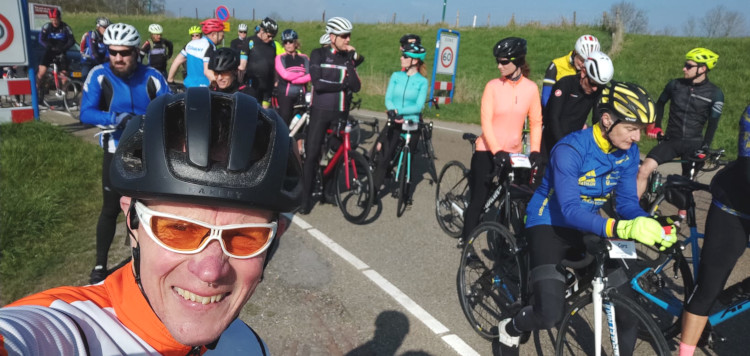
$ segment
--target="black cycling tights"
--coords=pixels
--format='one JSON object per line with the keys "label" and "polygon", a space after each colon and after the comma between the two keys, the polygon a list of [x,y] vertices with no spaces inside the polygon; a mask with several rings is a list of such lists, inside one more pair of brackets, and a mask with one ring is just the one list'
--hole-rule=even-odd
{"label": "black cycling tights", "polygon": [[[385,180],[385,176],[389,167],[390,160],[394,157],[397,146],[402,132],[401,128],[401,124],[387,125],[380,134],[375,144],[381,143],[380,151],[375,153],[378,163],[373,173],[373,180],[376,192]],[[418,142],[420,137],[420,130],[416,130],[411,132],[409,147],[412,154],[412,166],[416,156],[414,155],[416,151]],[[394,165],[398,163],[397,160]]]}
{"label": "black cycling tights", "polygon": [[462,236],[466,240],[472,231],[480,223],[480,215],[490,193],[492,178],[492,174],[494,167],[493,154],[489,151],[477,151],[472,155],[469,180],[470,195],[471,194],[469,205],[464,213],[464,226]]}
{"label": "black cycling tights", "polygon": [[120,206],[120,201],[121,195],[111,188],[109,176],[110,165],[113,157],[113,153],[104,152],[103,156],[102,173],[102,189],[103,203],[97,226],[96,235],[96,265],[107,267],[108,253],[112,242],[114,238],[118,216],[121,211]]}
{"label": "black cycling tights", "polygon": [[[585,249],[583,242],[583,233],[577,230],[546,225],[537,225],[525,230],[529,245],[532,295],[531,305],[524,307],[514,318],[514,326],[521,331],[531,331],[552,328],[562,320],[565,310],[565,277],[562,272],[561,262],[567,258],[575,259],[570,256],[580,255]],[[638,332],[637,327],[637,318],[623,310],[617,310],[616,319],[621,350],[623,355],[632,354]],[[628,297],[633,297],[634,293],[627,282],[617,288],[620,293]],[[609,261],[607,265],[607,272],[610,277],[619,266],[615,261]],[[625,283],[627,278],[620,278]]]}
{"label": "black cycling tights", "polygon": [[733,268],[746,249],[750,232],[750,220],[746,220],[726,212],[712,203],[707,216],[704,241],[701,253],[697,283],[688,301],[687,311],[696,315],[707,316],[711,308],[724,287]]}
{"label": "black cycling tights", "polygon": [[277,111],[284,121],[288,127],[293,117],[294,111],[294,106],[298,101],[300,95],[289,96],[280,95],[276,97],[277,104],[278,106]]}
{"label": "black cycling tights", "polygon": [[317,109],[313,107],[311,113],[305,144],[305,153],[303,183],[303,198],[306,205],[312,203],[312,197],[313,185],[317,168],[320,162],[321,148],[328,128],[339,119],[344,119],[349,115],[345,112]]}

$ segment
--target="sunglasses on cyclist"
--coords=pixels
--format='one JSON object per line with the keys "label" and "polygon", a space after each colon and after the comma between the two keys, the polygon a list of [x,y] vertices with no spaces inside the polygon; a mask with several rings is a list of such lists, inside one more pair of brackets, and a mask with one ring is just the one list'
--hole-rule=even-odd
{"label": "sunglasses on cyclist", "polygon": [[345,34],[337,35],[337,37],[342,37],[340,38],[346,39],[351,37],[351,33],[347,33]]}
{"label": "sunglasses on cyclist", "polygon": [[695,67],[698,67],[698,64],[691,64],[687,62],[684,63],[684,68],[689,70]]}
{"label": "sunglasses on cyclist", "polygon": [[511,60],[507,59],[496,58],[497,63],[503,65],[507,65],[512,62]]}
{"label": "sunglasses on cyclist", "polygon": [[284,45],[287,44],[294,43],[294,40],[286,40],[282,41]]}
{"label": "sunglasses on cyclist", "polygon": [[131,56],[134,52],[135,50],[134,48],[130,48],[126,50],[122,50],[118,51],[111,48],[108,48],[109,56],[114,57],[118,55],[118,54],[123,57]]}
{"label": "sunglasses on cyclist", "polygon": [[194,34],[190,36],[193,38],[201,38],[201,35],[199,34]]}
{"label": "sunglasses on cyclist", "polygon": [[197,220],[166,213],[158,212],[150,209],[139,201],[134,205],[137,214],[148,236],[160,246],[172,252],[183,254],[196,254],[204,250],[212,240],[218,240],[224,253],[228,256],[239,259],[248,259],[259,255],[268,249],[277,231],[277,222],[237,224],[217,226],[205,223]]}

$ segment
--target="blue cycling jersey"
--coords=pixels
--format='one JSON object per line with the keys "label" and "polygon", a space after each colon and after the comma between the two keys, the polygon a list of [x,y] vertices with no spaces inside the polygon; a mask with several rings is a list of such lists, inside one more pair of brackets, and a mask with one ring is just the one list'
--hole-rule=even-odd
{"label": "blue cycling jersey", "polygon": [[597,213],[602,205],[614,194],[618,214],[626,220],[648,215],[638,204],[636,185],[636,178],[639,166],[639,148],[634,142],[628,150],[615,149],[609,142],[602,138],[600,126],[595,124],[592,128],[574,132],[565,137],[554,146],[550,159],[550,165],[546,171],[542,183],[535,192],[527,207],[527,227],[539,225],[548,225],[572,228],[607,237],[612,236],[612,231],[607,231],[608,220]]}
{"label": "blue cycling jersey", "polygon": [[[134,72],[127,80],[116,76],[110,68],[109,63],[105,63],[97,66],[92,69],[84,84],[80,115],[81,122],[86,124],[97,125],[104,128],[114,129],[118,123],[118,114],[127,113],[138,115],[145,114],[148,104],[157,96],[169,93],[169,88],[163,75],[157,70],[139,63]],[[118,130],[109,134],[105,134],[100,136],[100,145],[109,152],[114,152],[122,130]]]}
{"label": "blue cycling jersey", "polygon": [[419,116],[423,109],[427,96],[428,80],[419,73],[409,76],[403,71],[392,73],[385,96],[385,105],[388,110],[397,110],[399,115],[402,115],[404,119],[412,121],[419,121]]}
{"label": "blue cycling jersey", "polygon": [[204,36],[202,38],[190,41],[180,52],[182,55],[186,57],[187,75],[183,83],[186,88],[201,86],[206,87],[210,84],[208,79],[204,73],[204,63],[208,62],[215,49],[215,45],[209,38]]}

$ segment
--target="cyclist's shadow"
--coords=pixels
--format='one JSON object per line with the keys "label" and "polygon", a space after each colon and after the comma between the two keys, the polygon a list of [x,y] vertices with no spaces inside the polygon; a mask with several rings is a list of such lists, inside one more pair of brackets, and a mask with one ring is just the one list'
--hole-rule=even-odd
{"label": "cyclist's shadow", "polygon": [[[402,313],[397,311],[384,311],[379,314],[375,321],[376,328],[372,339],[352,350],[345,355],[347,356],[374,355],[396,355],[396,351],[400,348],[409,331],[410,327],[408,318]],[[400,355],[404,356],[406,355],[413,356],[430,356],[430,354],[420,350],[421,351],[408,351]]]}

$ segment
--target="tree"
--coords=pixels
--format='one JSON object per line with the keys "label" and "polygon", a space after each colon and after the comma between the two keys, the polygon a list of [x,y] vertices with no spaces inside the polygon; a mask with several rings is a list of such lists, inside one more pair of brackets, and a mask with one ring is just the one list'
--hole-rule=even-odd
{"label": "tree", "polygon": [[708,11],[703,18],[699,20],[699,26],[703,35],[707,37],[727,37],[742,36],[745,32],[744,18],[739,12],[727,10],[723,5],[718,5],[718,6]]}
{"label": "tree", "polygon": [[689,37],[691,37],[696,36],[697,32],[697,21],[694,16],[690,16],[686,22],[683,29],[685,35]]}
{"label": "tree", "polygon": [[625,27],[626,32],[631,33],[648,33],[648,18],[644,10],[636,8],[634,4],[624,1],[612,5],[609,13],[606,14],[605,21],[610,22],[603,24],[609,28],[614,28],[615,22],[618,15]]}

